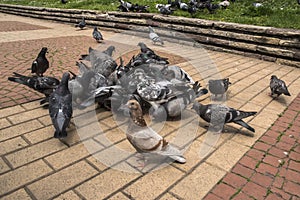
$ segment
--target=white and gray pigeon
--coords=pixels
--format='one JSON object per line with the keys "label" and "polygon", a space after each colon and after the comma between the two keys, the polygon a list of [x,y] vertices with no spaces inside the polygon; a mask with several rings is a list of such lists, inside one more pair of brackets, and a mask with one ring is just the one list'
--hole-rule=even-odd
{"label": "white and gray pigeon", "polygon": [[161,38],[157,35],[157,32],[156,34],[154,30],[151,26],[147,27],[149,28],[149,37],[152,41],[154,44],[159,43],[162,45],[164,45],[164,43]]}
{"label": "white and gray pigeon", "polygon": [[67,137],[67,132],[66,130],[69,125],[72,115],[73,111],[72,106],[72,96],[68,88],[68,82],[70,78],[70,74],[67,72],[65,72],[62,77],[61,81],[56,90],[50,95],[49,100],[49,112],[52,122],[53,125],[55,129],[54,137],[56,138],[60,138]]}
{"label": "white and gray pigeon", "polygon": [[98,42],[101,42],[103,39],[103,37],[101,33],[95,25],[93,32],[92,33],[93,38]]}
{"label": "white and gray pigeon", "polygon": [[165,4],[167,5],[160,4],[156,4],[156,7],[161,14],[164,15],[170,15],[174,12],[173,11],[171,8],[171,4]]}
{"label": "white and gray pigeon", "polygon": [[243,119],[256,114],[258,112],[247,112],[228,107],[228,106],[221,104],[210,104],[204,105],[196,101],[195,101],[192,107],[201,118],[207,122],[211,123],[212,127],[215,131],[220,132],[222,131],[225,123],[230,123],[232,122],[240,125],[253,132],[255,132],[255,129],[253,128],[245,122],[244,123]]}
{"label": "white and gray pigeon", "polygon": [[75,27],[79,27],[81,30],[85,28],[86,26],[86,22],[84,17],[82,17],[82,19],[79,23],[75,25]]}
{"label": "white and gray pigeon", "polygon": [[39,53],[37,57],[32,63],[31,69],[31,73],[36,73],[37,76],[43,76],[43,75],[49,67],[49,62],[46,57],[46,53],[48,53],[48,49],[47,47],[43,47]]}
{"label": "white and gray pigeon", "polygon": [[280,96],[282,94],[289,96],[291,96],[285,83],[283,80],[278,79],[276,75],[272,75],[270,81],[271,96],[276,95],[277,95],[276,97]]}
{"label": "white and gray pigeon", "polygon": [[36,91],[45,95],[45,97],[40,103],[41,105],[49,101],[48,99],[49,97],[57,87],[60,81],[57,79],[53,77],[45,76],[41,77],[39,76],[35,76],[31,77],[22,75],[15,72],[13,77],[8,77],[8,80],[14,82],[27,86],[32,89]]}
{"label": "white and gray pigeon", "polygon": [[226,92],[227,91],[229,86],[231,83],[230,81],[229,83],[229,78],[225,78],[223,79],[216,79],[214,80],[212,79],[208,81],[208,88],[211,93],[217,97],[218,95],[223,96]]}
{"label": "white and gray pigeon", "polygon": [[142,153],[153,154],[157,154],[168,157],[182,164],[186,162],[186,160],[180,150],[174,146],[170,144],[160,135],[156,132],[150,127],[148,127],[143,115],[142,109],[140,105],[137,101],[132,99],[127,102],[125,106],[129,109],[130,117],[126,134],[128,140],[137,151],[137,152]]}

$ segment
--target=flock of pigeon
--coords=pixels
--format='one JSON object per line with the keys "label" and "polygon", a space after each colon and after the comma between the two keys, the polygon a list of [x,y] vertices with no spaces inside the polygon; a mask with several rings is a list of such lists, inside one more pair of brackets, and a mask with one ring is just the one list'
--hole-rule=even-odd
{"label": "flock of pigeon", "polygon": [[[101,106],[112,111],[129,117],[129,125],[126,134],[129,141],[138,152],[145,153],[154,153],[168,157],[180,163],[186,162],[180,150],[170,144],[151,128],[147,126],[143,116],[146,110],[154,120],[165,120],[179,116],[190,105],[202,119],[209,123],[215,132],[222,132],[225,123],[235,123],[255,133],[254,129],[242,120],[257,113],[255,112],[247,112],[228,107],[220,103],[204,105],[195,100],[199,97],[207,94],[209,89],[212,98],[216,101],[224,97],[231,83],[228,78],[208,81],[208,89],[201,87],[199,81],[194,81],[190,75],[178,66],[169,64],[168,58],[161,57],[143,43],[139,41],[140,52],[132,57],[126,65],[121,56],[119,64],[112,58],[115,47],[110,45],[105,51],[100,51],[90,47],[87,55],[81,55],[80,61],[76,62],[80,72],[77,75],[71,71],[63,73],[61,80],[43,75],[49,67],[49,63],[46,57],[47,48],[43,47],[31,67],[31,72],[35,76],[25,76],[15,72],[8,80],[24,85],[45,95],[44,99],[39,103],[47,105],[52,122],[55,129],[54,138],[63,138],[67,136],[67,129],[70,123],[74,109],[84,109],[96,103]],[[270,83],[271,95],[277,97],[283,94],[290,96],[287,87],[283,81],[272,75]],[[153,28],[149,26],[149,38],[155,43],[165,44],[155,32]],[[92,34],[96,41],[104,40],[96,26]],[[79,22],[78,27],[82,28]]]}
{"label": "flock of pigeon", "polygon": [[[225,9],[230,5],[230,1],[229,0],[225,0],[219,3],[212,3],[212,0],[190,0],[186,3],[179,0],[171,1],[173,0],[168,0],[166,4],[156,4],[156,8],[161,14],[165,15],[169,15],[173,14],[174,11],[179,10],[186,11],[190,13],[193,16],[197,13],[195,12],[206,9],[210,12],[208,13],[213,13],[218,9],[222,8]],[[119,0],[120,4],[117,9],[122,12],[149,12],[148,10],[149,6],[145,5],[141,5],[130,3],[132,2],[127,2],[123,0]],[[235,0],[231,0],[231,2],[235,2]]]}

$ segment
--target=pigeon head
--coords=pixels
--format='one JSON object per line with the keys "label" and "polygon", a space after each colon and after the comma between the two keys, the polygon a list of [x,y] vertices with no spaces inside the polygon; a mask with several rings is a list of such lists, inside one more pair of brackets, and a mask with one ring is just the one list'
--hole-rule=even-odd
{"label": "pigeon head", "polygon": [[40,56],[45,56],[46,54],[47,52],[48,54],[48,48],[47,47],[43,47],[40,52],[39,55]]}
{"label": "pigeon head", "polygon": [[276,75],[272,75],[271,78],[271,80],[276,79],[278,79]]}
{"label": "pigeon head", "polygon": [[97,26],[94,26],[94,30],[97,30],[98,29]]}
{"label": "pigeon head", "polygon": [[65,72],[62,77],[61,81],[61,85],[68,85],[68,82],[70,78],[70,74],[67,72]]}
{"label": "pigeon head", "polygon": [[154,32],[154,29],[150,26],[148,27],[150,32]]}
{"label": "pigeon head", "polygon": [[146,47],[146,46],[143,42],[139,42],[138,45],[139,46],[142,48]]}

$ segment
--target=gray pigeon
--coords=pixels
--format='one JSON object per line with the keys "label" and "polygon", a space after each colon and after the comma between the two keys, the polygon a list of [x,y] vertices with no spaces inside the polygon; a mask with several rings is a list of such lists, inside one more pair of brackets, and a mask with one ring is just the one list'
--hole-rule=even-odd
{"label": "gray pigeon", "polygon": [[31,77],[22,75],[15,72],[14,73],[14,77],[8,77],[8,80],[14,82],[25,85],[34,90],[45,95],[45,99],[44,99],[39,103],[42,104],[43,104],[47,102],[49,97],[57,87],[59,83],[59,80],[53,77],[49,77],[47,76],[43,77],[35,76]]}
{"label": "gray pigeon", "polygon": [[231,83],[230,81],[229,83],[229,78],[224,78],[226,79],[222,79],[210,80],[208,82],[208,88],[209,90],[212,94],[218,96],[216,95],[221,95],[223,96],[228,89],[228,88]]}
{"label": "gray pigeon", "polygon": [[150,26],[148,27],[149,29],[149,37],[152,41],[154,44],[159,43],[162,45],[164,45],[164,43],[159,36],[155,33],[154,29]]}
{"label": "gray pigeon", "polygon": [[47,47],[43,47],[39,53],[37,57],[33,62],[31,68],[31,73],[36,73],[37,76],[43,76],[43,75],[49,67],[49,63],[46,57],[46,53],[48,53],[48,51]]}
{"label": "gray pigeon", "polygon": [[232,122],[240,125],[253,132],[255,132],[255,129],[250,126],[245,122],[241,119],[251,116],[255,115],[257,112],[247,112],[228,107],[226,105],[218,104],[212,104],[204,105],[196,101],[195,101],[192,107],[201,118],[207,122],[211,123],[213,130],[214,128],[217,132],[221,132],[225,123],[230,123]]}
{"label": "gray pigeon", "polygon": [[79,23],[75,25],[75,27],[79,27],[80,29],[84,29],[86,26],[85,18],[83,16],[82,19]]}
{"label": "gray pigeon", "polygon": [[66,72],[65,72],[62,77],[61,81],[56,90],[50,95],[49,100],[49,112],[53,125],[55,129],[54,137],[57,138],[62,138],[67,136],[66,128],[68,127],[72,116],[73,111],[72,108],[72,96],[68,88],[68,82],[70,78],[70,74]]}
{"label": "gray pigeon", "polygon": [[112,56],[113,52],[115,51],[115,47],[114,46],[110,46],[105,50],[102,52],[106,54],[108,54],[106,55]]}
{"label": "gray pigeon", "polygon": [[291,96],[284,81],[277,78],[277,76],[273,75],[272,74],[270,82],[271,96],[275,95],[273,94],[277,95],[276,97],[280,96],[282,94],[289,96]]}
{"label": "gray pigeon", "polygon": [[93,34],[92,32],[93,37],[97,42],[101,42],[102,39],[103,41],[103,37],[101,33],[96,26],[95,28],[94,26]]}
{"label": "gray pigeon", "polygon": [[174,160],[180,163],[185,163],[186,161],[182,154],[180,150],[170,144],[161,136],[151,128],[147,126],[146,122],[144,119],[142,109],[140,105],[137,101],[132,99],[128,101],[124,107],[127,107],[128,110],[129,108],[130,116],[128,128],[126,134],[128,140],[136,150],[140,153],[152,153],[161,155],[169,157]]}
{"label": "gray pigeon", "polygon": [[106,78],[108,78],[115,70],[117,66],[117,64],[114,59],[110,56],[114,50],[114,46],[110,46],[106,51],[102,52],[98,50],[94,49],[90,47],[89,50],[89,54],[87,55],[81,55],[81,60],[86,60],[91,62],[91,70],[102,75]]}

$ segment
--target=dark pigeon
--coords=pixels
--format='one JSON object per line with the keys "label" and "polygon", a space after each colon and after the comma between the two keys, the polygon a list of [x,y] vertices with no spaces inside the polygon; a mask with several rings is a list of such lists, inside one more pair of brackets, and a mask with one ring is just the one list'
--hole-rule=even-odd
{"label": "dark pigeon", "polygon": [[127,2],[122,0],[119,0],[120,4],[118,7],[119,10],[123,12],[127,12],[132,11],[133,7],[132,3],[131,2]]}
{"label": "dark pigeon", "polygon": [[224,78],[226,79],[222,79],[210,80],[208,82],[208,88],[209,90],[212,94],[218,96],[216,95],[221,95],[223,96],[228,89],[228,88],[231,83],[230,81],[229,83],[229,78]]}
{"label": "dark pigeon", "polygon": [[14,77],[8,77],[8,80],[14,82],[19,83],[25,85],[34,90],[45,95],[45,99],[44,99],[39,103],[43,104],[47,102],[49,97],[53,92],[55,90],[59,83],[59,80],[53,77],[46,77],[48,76],[42,77],[36,76],[30,77],[19,74],[15,72],[14,73]]}
{"label": "dark pigeon", "polygon": [[84,29],[86,26],[85,18],[83,16],[82,19],[79,23],[75,25],[75,27],[79,27],[80,29]]}
{"label": "dark pigeon", "polygon": [[49,67],[49,62],[46,57],[46,53],[48,53],[48,51],[47,47],[43,47],[39,53],[37,57],[33,62],[31,68],[31,73],[36,73],[37,76],[43,76],[43,75]]}
{"label": "dark pigeon", "polygon": [[163,61],[165,65],[166,64],[169,64],[168,59],[166,58],[161,57],[154,53],[154,51],[146,46],[144,43],[140,42],[139,41],[138,46],[140,46],[141,52],[144,60],[151,59],[153,59],[157,61]]}
{"label": "dark pigeon", "polygon": [[97,42],[101,42],[102,39],[103,41],[103,37],[101,33],[96,26],[95,28],[94,26],[93,34],[92,32],[93,37]]}
{"label": "dark pigeon", "polygon": [[194,16],[195,15],[197,11],[197,7],[194,5],[189,5],[187,10],[191,15],[193,18]]}
{"label": "dark pigeon", "polygon": [[70,74],[68,72],[64,73],[60,83],[56,90],[50,95],[49,102],[49,112],[53,125],[55,129],[54,137],[57,138],[62,138],[67,137],[67,133],[66,129],[69,125],[72,115],[73,111],[72,106],[72,96],[68,88],[68,82],[70,78]]}
{"label": "dark pigeon", "polygon": [[276,95],[277,95],[276,97],[280,96],[282,94],[289,96],[291,96],[286,85],[284,81],[277,78],[277,76],[273,75],[272,74],[270,82],[271,96]]}
{"label": "dark pigeon", "polygon": [[65,0],[61,0],[62,5],[63,4],[65,4],[69,1]]}
{"label": "dark pigeon", "polygon": [[213,129],[218,132],[221,132],[225,123],[230,123],[232,122],[240,125],[253,132],[256,130],[241,119],[254,115],[258,112],[247,112],[228,107],[226,105],[218,104],[212,104],[204,105],[196,101],[195,101],[193,105],[192,109],[194,109],[201,118],[207,122],[211,123]]}

